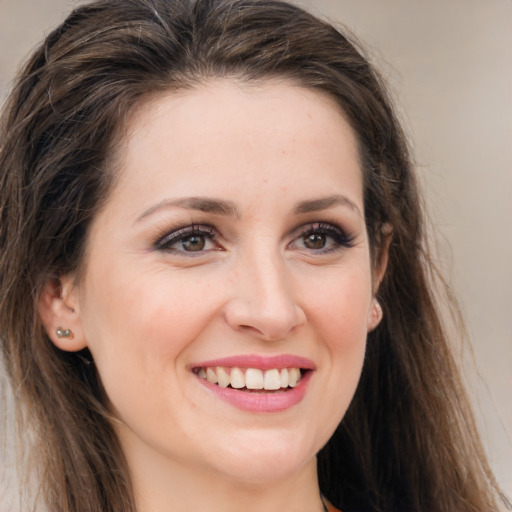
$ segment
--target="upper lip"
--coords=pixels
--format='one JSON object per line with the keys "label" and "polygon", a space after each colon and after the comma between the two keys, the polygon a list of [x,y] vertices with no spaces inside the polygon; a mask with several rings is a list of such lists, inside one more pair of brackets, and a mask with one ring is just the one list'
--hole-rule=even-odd
{"label": "upper lip", "polygon": [[317,368],[312,360],[303,357],[290,354],[281,354],[272,356],[252,354],[246,355],[239,355],[203,361],[191,365],[191,368],[222,367],[230,367],[253,368],[264,370],[268,369],[298,367],[302,369],[313,370]]}

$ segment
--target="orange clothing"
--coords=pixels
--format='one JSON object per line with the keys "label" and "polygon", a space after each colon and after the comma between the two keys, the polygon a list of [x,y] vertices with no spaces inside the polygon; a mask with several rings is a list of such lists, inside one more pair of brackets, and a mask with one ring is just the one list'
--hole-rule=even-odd
{"label": "orange clothing", "polygon": [[324,500],[328,510],[328,512],[341,512],[340,510],[336,508],[328,501],[324,498]]}

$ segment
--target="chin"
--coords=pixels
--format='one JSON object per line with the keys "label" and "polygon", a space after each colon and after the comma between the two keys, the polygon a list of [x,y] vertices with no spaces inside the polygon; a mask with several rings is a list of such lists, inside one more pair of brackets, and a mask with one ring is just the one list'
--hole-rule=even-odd
{"label": "chin", "polygon": [[302,439],[295,433],[284,432],[277,434],[266,431],[245,433],[237,433],[226,448],[217,452],[216,463],[218,470],[226,475],[227,479],[251,485],[268,485],[280,480],[288,479],[301,472],[308,464],[313,464],[316,469],[316,454],[320,447],[313,446],[309,440]]}

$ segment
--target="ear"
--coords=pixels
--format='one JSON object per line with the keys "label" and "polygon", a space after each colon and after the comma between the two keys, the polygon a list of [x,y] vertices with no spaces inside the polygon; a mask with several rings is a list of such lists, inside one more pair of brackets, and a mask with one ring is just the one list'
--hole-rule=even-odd
{"label": "ear", "polygon": [[383,315],[382,307],[377,299],[377,294],[381,283],[385,275],[389,257],[389,249],[392,237],[392,225],[385,223],[381,230],[381,241],[379,251],[375,263],[375,267],[373,271],[373,281],[372,290],[373,296],[370,308],[368,313],[367,326],[367,331],[369,332],[373,330],[378,326],[382,319]]}
{"label": "ear", "polygon": [[81,350],[87,346],[81,324],[77,291],[71,276],[65,276],[61,278],[55,278],[48,280],[41,295],[38,300],[38,312],[47,334],[52,342],[60,349],[66,351],[77,351]]}
{"label": "ear", "polygon": [[380,238],[380,246],[375,260],[373,274],[373,293],[375,297],[386,272],[389,256],[389,250],[392,238],[393,229],[390,224],[386,223],[381,229]]}

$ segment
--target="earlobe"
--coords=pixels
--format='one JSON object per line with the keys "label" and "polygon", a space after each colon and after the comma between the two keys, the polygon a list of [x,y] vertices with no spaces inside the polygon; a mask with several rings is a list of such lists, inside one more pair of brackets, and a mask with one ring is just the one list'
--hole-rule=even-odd
{"label": "earlobe", "polygon": [[77,351],[81,350],[87,346],[83,333],[79,311],[79,306],[75,290],[72,279],[68,277],[49,279],[38,300],[38,312],[46,332],[51,341],[60,349],[66,351]]}
{"label": "earlobe", "polygon": [[367,332],[371,332],[373,330],[378,326],[381,321],[383,317],[383,311],[381,306],[377,299],[374,297],[372,301],[368,315]]}

